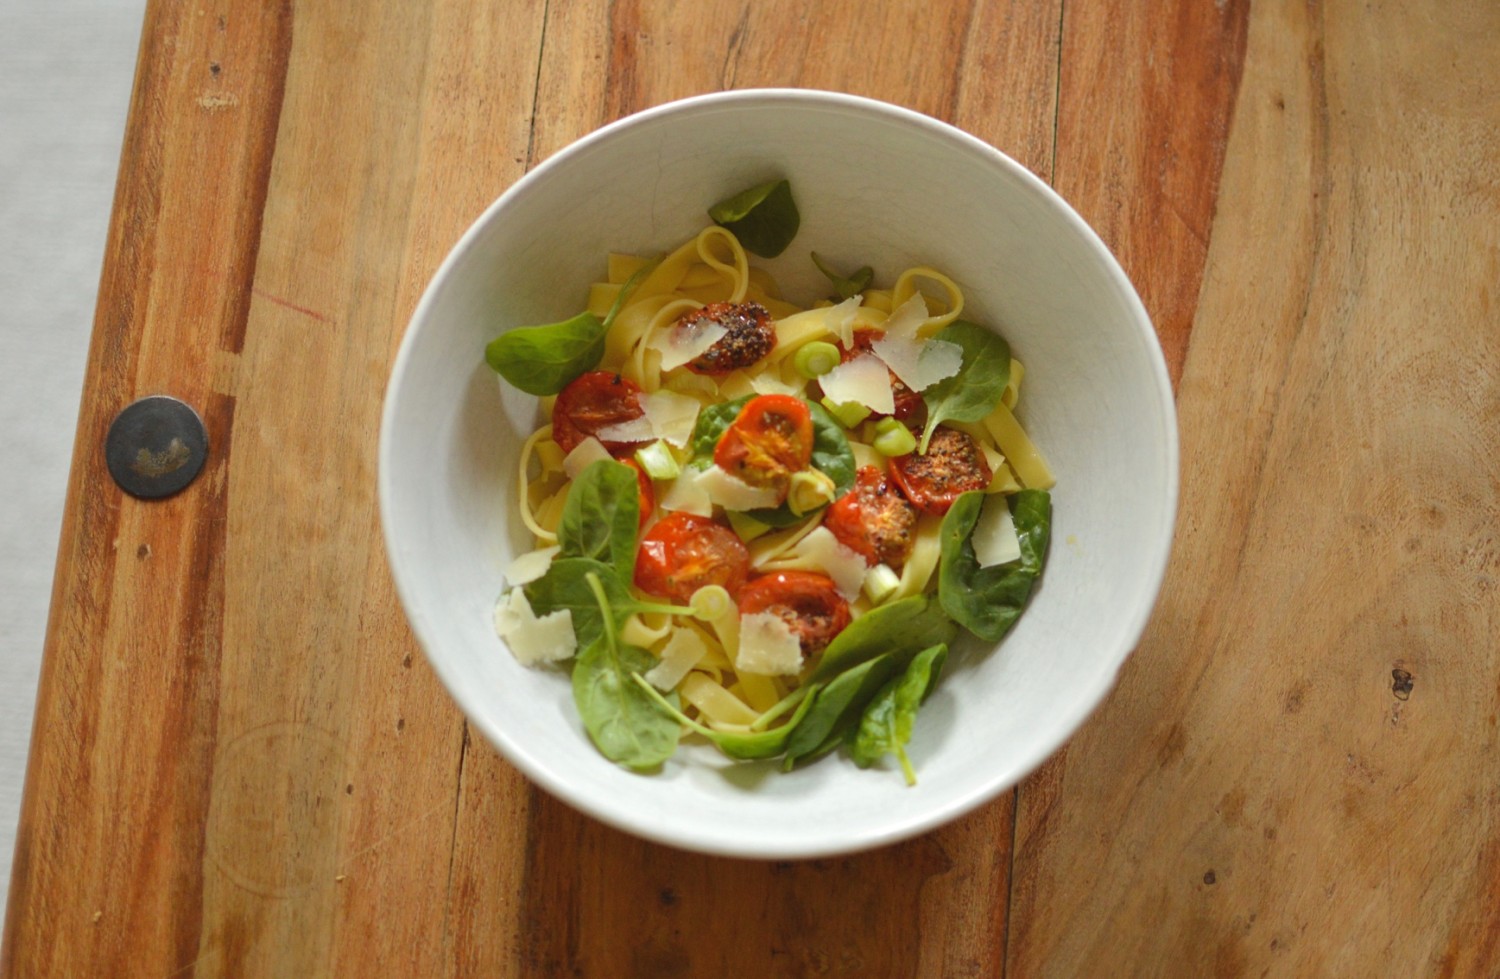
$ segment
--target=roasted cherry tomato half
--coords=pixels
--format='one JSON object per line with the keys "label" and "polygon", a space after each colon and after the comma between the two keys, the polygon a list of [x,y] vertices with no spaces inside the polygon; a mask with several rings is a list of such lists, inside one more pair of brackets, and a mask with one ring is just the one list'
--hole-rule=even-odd
{"label": "roasted cherry tomato half", "polygon": [[678,319],[673,328],[677,339],[685,340],[712,323],[726,328],[727,333],[700,355],[686,365],[693,372],[710,375],[721,375],[751,366],[767,355],[775,346],[775,335],[769,312],[760,304],[752,302],[735,303],[721,302],[708,305],[688,313]]}
{"label": "roasted cherry tomato half", "polygon": [[646,533],[641,541],[635,569],[635,585],[643,591],[685,606],[699,588],[708,585],[721,585],[733,596],[738,596],[748,577],[749,555],[745,545],[731,529],[708,518],[676,511],[667,514]]}
{"label": "roasted cherry tomato half", "polygon": [[[920,420],[925,419],[925,403],[920,393],[912,390],[893,373],[888,370],[894,401],[894,410],[891,416],[903,421]],[[854,345],[843,351],[841,361],[846,362],[863,353],[870,352],[874,341],[881,336],[881,331],[870,329],[863,329],[853,332]]]}
{"label": "roasted cherry tomato half", "polygon": [[752,486],[773,488],[784,500],[793,473],[803,470],[809,465],[814,441],[814,430],[810,410],[805,402],[791,395],[759,395],[748,401],[721,437],[714,450],[714,462],[731,475]]}
{"label": "roasted cherry tomato half", "polygon": [[802,571],[784,571],[761,576],[750,581],[741,592],[738,604],[742,615],[769,612],[783,619],[798,637],[805,655],[812,655],[822,651],[851,621],[850,607],[831,578],[818,573]]}
{"label": "roasted cherry tomato half", "polygon": [[[638,400],[639,386],[615,373],[607,371],[594,371],[583,374],[567,385],[557,396],[552,412],[553,440],[566,452],[570,452],[588,437],[597,435],[600,430],[641,417],[645,413]],[[643,442],[619,442],[600,440],[612,455],[632,451]]]}
{"label": "roasted cherry tomato half", "polygon": [[925,454],[912,453],[890,459],[891,476],[910,502],[924,512],[939,515],[945,514],[962,492],[985,489],[991,481],[992,472],[978,444],[966,433],[940,424],[934,431]]}
{"label": "roasted cherry tomato half", "polygon": [[640,514],[639,519],[640,525],[644,527],[655,507],[654,486],[650,478],[634,459],[625,459],[620,461],[635,471],[640,491]]}
{"label": "roasted cherry tomato half", "polygon": [[899,572],[910,553],[912,545],[911,534],[917,522],[918,512],[879,468],[868,466],[859,468],[853,489],[829,505],[822,523],[843,545],[860,554],[871,564],[882,563]]}

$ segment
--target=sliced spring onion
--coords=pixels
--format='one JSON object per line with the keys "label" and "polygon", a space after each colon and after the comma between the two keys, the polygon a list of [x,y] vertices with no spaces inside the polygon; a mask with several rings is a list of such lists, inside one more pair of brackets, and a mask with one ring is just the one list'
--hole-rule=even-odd
{"label": "sliced spring onion", "polygon": [[841,355],[837,347],[825,341],[813,341],[800,347],[794,356],[794,367],[804,377],[811,379],[819,377],[827,373],[840,363]]}
{"label": "sliced spring onion", "polygon": [[654,479],[667,480],[677,478],[681,471],[681,466],[669,447],[663,441],[657,440],[635,451],[635,459],[648,476]]}
{"label": "sliced spring onion", "polygon": [[821,403],[845,429],[853,429],[863,422],[871,413],[869,408],[856,402],[835,403],[826,398],[822,398]]}
{"label": "sliced spring onion", "polygon": [[885,418],[876,424],[876,435],[871,444],[879,452],[889,458],[909,454],[917,448],[916,438],[904,424],[895,418]]}

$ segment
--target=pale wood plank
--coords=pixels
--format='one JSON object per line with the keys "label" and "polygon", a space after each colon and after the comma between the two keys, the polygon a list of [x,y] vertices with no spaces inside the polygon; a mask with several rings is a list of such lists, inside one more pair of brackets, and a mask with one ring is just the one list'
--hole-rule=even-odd
{"label": "pale wood plank", "polygon": [[[1185,472],[1178,548],[1158,615],[1115,694],[1058,761],[1022,794],[1011,960],[1013,974],[1249,975],[1493,976],[1500,965],[1493,915],[1500,886],[1500,757],[1495,530],[1500,511],[1500,362],[1492,303],[1500,252],[1495,133],[1500,122],[1500,12],[1491,3],[1365,4],[1256,4],[1198,313],[1179,391]],[[1396,669],[1412,675],[1409,691],[1392,682]]]}

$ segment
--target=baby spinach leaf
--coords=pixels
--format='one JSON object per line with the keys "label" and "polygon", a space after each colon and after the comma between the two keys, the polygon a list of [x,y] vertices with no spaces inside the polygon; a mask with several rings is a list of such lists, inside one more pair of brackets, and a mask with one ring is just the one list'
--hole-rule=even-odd
{"label": "baby spinach leaf", "polygon": [[690,442],[693,463],[712,463],[713,454],[719,440],[754,395],[747,395],[734,400],[710,405],[700,410]]}
{"label": "baby spinach leaf", "polygon": [[1010,352],[1008,343],[996,334],[974,323],[958,320],[937,333],[934,338],[958,344],[963,349],[962,366],[957,373],[924,389],[923,398],[928,410],[928,416],[917,451],[925,453],[933,431],[943,421],[979,422],[992,412],[999,402],[1009,380]]}
{"label": "baby spinach leaf", "polygon": [[486,363],[519,390],[538,396],[556,395],[570,382],[598,365],[605,351],[606,334],[627,297],[645,276],[660,263],[658,259],[641,267],[622,286],[613,305],[602,320],[587,311],[562,322],[544,325],[519,327],[502,334],[486,346]]}
{"label": "baby spinach leaf", "polygon": [[888,753],[896,753],[908,785],[915,785],[915,774],[904,747],[909,742],[918,708],[934,688],[947,654],[947,645],[939,644],[927,648],[917,654],[901,674],[886,683],[864,709],[859,725],[850,727],[848,739],[851,759],[862,768],[867,768]]}
{"label": "baby spinach leaf", "polygon": [[742,760],[773,758],[782,753],[789,737],[796,729],[813,704],[817,688],[810,688],[791,718],[784,724],[772,729],[745,733],[720,731],[689,718],[641,676],[637,676],[637,683],[657,702],[658,706],[666,710],[680,723],[701,734],[716,745],[726,756]]}
{"label": "baby spinach leaf", "polygon": [[[539,616],[561,609],[570,610],[579,648],[583,649],[604,635],[606,624],[602,616],[599,603],[586,577],[591,574],[597,576],[606,595],[612,614],[622,615],[634,610],[632,595],[614,566],[592,558],[559,556],[552,561],[547,571],[542,577],[523,586],[523,591],[535,614]],[[618,619],[608,623],[610,630],[616,627]]]}
{"label": "baby spinach leaf", "polygon": [[940,531],[941,549],[938,595],[942,606],[952,618],[985,641],[999,641],[1022,613],[1036,580],[1043,571],[1050,533],[1051,505],[1048,491],[1028,489],[1013,495],[1010,504],[1022,555],[1015,561],[987,568],[979,567],[970,538],[985,496],[977,491],[961,495],[944,518]]}
{"label": "baby spinach leaf", "polygon": [[584,312],[560,323],[513,328],[487,344],[485,356],[489,366],[517,388],[529,394],[543,396],[556,394],[575,378],[598,365],[605,352],[606,324],[592,313]]}
{"label": "baby spinach leaf", "polygon": [[[804,401],[810,411],[814,432],[811,466],[825,473],[835,484],[835,498],[847,492],[854,484],[857,467],[844,431],[826,410],[819,405]],[[690,443],[693,453],[691,465],[711,465],[717,442],[754,395],[706,407],[700,411]],[[748,511],[752,518],[773,527],[785,527],[797,523],[808,514],[794,514],[784,502],[780,507]]]}
{"label": "baby spinach leaf", "polygon": [[838,745],[847,726],[853,723],[864,706],[900,667],[894,655],[886,653],[860,663],[834,677],[816,695],[808,698],[811,704],[801,721],[791,733],[786,742],[784,769],[788,771],[798,763],[816,759]]}
{"label": "baby spinach leaf", "polygon": [[645,770],[657,767],[674,753],[682,730],[673,718],[659,709],[655,701],[642,691],[633,678],[656,663],[654,655],[639,647],[617,644],[614,621],[615,610],[611,607],[603,577],[591,571],[585,575],[585,584],[595,598],[597,614],[604,625],[602,634],[587,646],[575,661],[572,678],[574,700],[585,727],[596,746],[609,759],[632,769]]}
{"label": "baby spinach leaf", "polygon": [[601,459],[591,464],[575,479],[565,502],[558,532],[561,558],[590,558],[613,566],[620,578],[628,582],[633,575],[637,551],[640,511],[640,495],[638,478],[634,470],[620,463]]}
{"label": "baby spinach leaf", "polygon": [[745,249],[761,257],[774,258],[782,252],[795,237],[800,226],[800,215],[791,193],[789,182],[783,179],[752,187],[715,204],[708,212],[713,221],[731,231]]}
{"label": "baby spinach leaf", "polygon": [[852,667],[885,653],[896,653],[901,668],[914,653],[933,645],[951,642],[957,630],[942,608],[925,596],[914,596],[877,607],[854,621],[837,636],[824,651],[821,659],[809,677],[809,681],[828,681]]}
{"label": "baby spinach leaf", "polygon": [[836,291],[838,299],[845,300],[863,292],[869,287],[874,275],[873,269],[867,265],[862,267],[847,278],[840,275],[824,262],[815,252],[810,252],[814,264],[830,281]]}

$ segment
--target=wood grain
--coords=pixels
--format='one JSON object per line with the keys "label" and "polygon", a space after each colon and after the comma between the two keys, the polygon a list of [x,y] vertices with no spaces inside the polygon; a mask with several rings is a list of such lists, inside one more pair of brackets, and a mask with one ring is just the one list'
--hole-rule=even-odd
{"label": "wood grain", "polygon": [[[1500,905],[1500,652],[1496,652],[1500,420],[1496,330],[1500,14],[1491,3],[1099,2],[689,3],[634,0],[174,5],[149,6],[75,453],[0,975],[972,976],[1117,975],[1494,975],[1500,966],[1493,910]],[[781,864],[708,858],[644,843],[593,822],[535,789],[470,733],[416,650],[386,571],[373,495],[376,429],[385,376],[422,287],[462,228],[525,170],[603,122],[683,95],[766,84],[832,88],[880,98],[959,123],[1056,183],[1121,258],[1155,319],[1179,393],[1185,470],[1179,540],[1161,607],[1119,687],[1069,747],[1014,793],[920,840],[845,859]],[[212,435],[210,467],[185,494],[151,505],[122,496],[105,475],[99,446],[112,415],[137,395],[168,391],[200,407]]]}
{"label": "wood grain", "polygon": [[1488,4],[1255,4],[1201,298],[1179,390],[1184,466],[1180,537],[1157,618],[1114,695],[1037,787],[1022,794],[1010,963],[1013,975],[1113,974],[1494,976],[1500,968],[1494,921],[1500,867],[1494,842],[1500,820],[1496,571],[1500,428],[1494,289],[1500,228],[1496,197],[1500,11]]}

